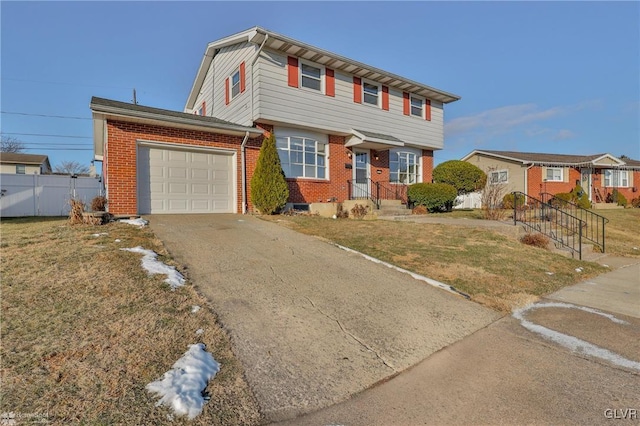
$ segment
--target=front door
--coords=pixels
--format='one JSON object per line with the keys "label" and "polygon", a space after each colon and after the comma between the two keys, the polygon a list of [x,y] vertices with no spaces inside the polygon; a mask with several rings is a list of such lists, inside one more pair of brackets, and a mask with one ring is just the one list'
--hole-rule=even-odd
{"label": "front door", "polygon": [[353,158],[353,175],[352,198],[356,199],[361,198],[369,198],[369,180],[370,176],[369,151],[354,151]]}
{"label": "front door", "polygon": [[590,202],[592,199],[592,190],[591,185],[592,169],[587,168],[583,168],[582,170],[581,168],[581,185],[583,189],[588,195]]}

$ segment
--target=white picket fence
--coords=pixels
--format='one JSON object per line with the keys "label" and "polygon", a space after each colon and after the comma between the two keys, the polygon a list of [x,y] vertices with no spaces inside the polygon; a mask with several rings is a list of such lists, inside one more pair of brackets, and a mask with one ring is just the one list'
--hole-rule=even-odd
{"label": "white picket fence", "polygon": [[482,202],[481,200],[482,196],[482,192],[474,192],[463,195],[456,197],[456,203],[453,208],[456,209],[476,209],[482,207]]}
{"label": "white picket fence", "polygon": [[49,216],[68,216],[70,209],[69,200],[72,198],[81,199],[87,206],[95,196],[102,195],[102,183],[98,177],[81,177],[73,178],[67,175],[19,175],[2,173],[0,177],[0,217]]}

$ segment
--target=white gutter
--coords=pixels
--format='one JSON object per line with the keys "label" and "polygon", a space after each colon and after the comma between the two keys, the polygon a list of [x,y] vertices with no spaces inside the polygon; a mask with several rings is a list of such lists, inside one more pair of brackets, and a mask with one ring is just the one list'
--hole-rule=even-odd
{"label": "white gutter", "polygon": [[246,170],[246,143],[248,140],[250,133],[247,131],[241,145],[241,163],[242,197],[242,214],[246,214],[248,205],[247,200]]}

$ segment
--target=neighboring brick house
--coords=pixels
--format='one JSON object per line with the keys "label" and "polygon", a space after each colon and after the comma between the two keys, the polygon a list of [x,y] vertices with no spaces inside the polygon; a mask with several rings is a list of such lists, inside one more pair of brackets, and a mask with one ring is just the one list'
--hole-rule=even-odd
{"label": "neighboring brick house", "polygon": [[[236,212],[250,210],[250,183],[261,142],[259,135],[275,134],[280,157],[290,190],[289,205],[302,208],[309,203],[335,201],[372,196],[375,188],[382,187],[391,194],[393,189],[417,182],[430,182],[433,166],[433,152],[444,146],[443,105],[458,100],[457,96],[266,30],[256,27],[208,44],[184,109],[184,114],[118,103],[117,108],[141,115],[143,108],[155,111],[155,118],[144,122],[144,128],[121,124],[119,113],[104,114],[109,100],[92,100],[96,137],[96,160],[104,160],[103,171],[112,213],[123,214],[224,211],[205,201],[208,194],[192,192],[191,166],[179,163],[197,146],[220,147],[224,138],[224,149],[235,150],[235,171],[232,175],[235,198],[226,203]],[[187,116],[200,121],[196,127],[198,134],[164,130],[176,126],[175,120],[188,121]],[[220,125],[234,126],[235,132],[220,139]],[[250,132],[248,143],[243,144],[244,132]],[[173,124],[167,125],[163,116],[172,117]],[[199,185],[201,192],[216,189]],[[139,159],[140,152],[151,159]],[[178,176],[167,175],[172,168]]]}
{"label": "neighboring brick house", "polygon": [[0,155],[0,173],[21,174],[51,174],[51,166],[47,155],[2,152]]}
{"label": "neighboring brick house", "polygon": [[569,192],[579,183],[589,195],[589,199],[595,203],[604,202],[614,188],[624,195],[629,201],[639,196],[638,189],[640,185],[640,161],[617,158],[610,154],[580,155],[571,155],[484,150],[475,150],[461,159],[477,166],[487,173],[489,182],[507,185],[507,191],[519,191],[538,199],[543,192],[554,194]]}

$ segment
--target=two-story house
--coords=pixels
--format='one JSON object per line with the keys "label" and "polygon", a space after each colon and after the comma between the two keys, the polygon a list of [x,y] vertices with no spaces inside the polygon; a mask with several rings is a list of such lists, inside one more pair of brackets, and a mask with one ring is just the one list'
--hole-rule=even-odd
{"label": "two-story house", "polygon": [[94,115],[96,160],[104,160],[103,167],[110,205],[115,214],[193,212],[239,212],[250,208],[250,183],[263,136],[274,132],[282,165],[290,190],[289,204],[300,208],[313,202],[340,201],[348,199],[398,193],[397,188],[411,183],[431,181],[434,150],[443,149],[443,104],[459,100],[457,96],[261,28],[256,27],[208,44],[183,112],[179,113],[95,98],[91,105]]}

